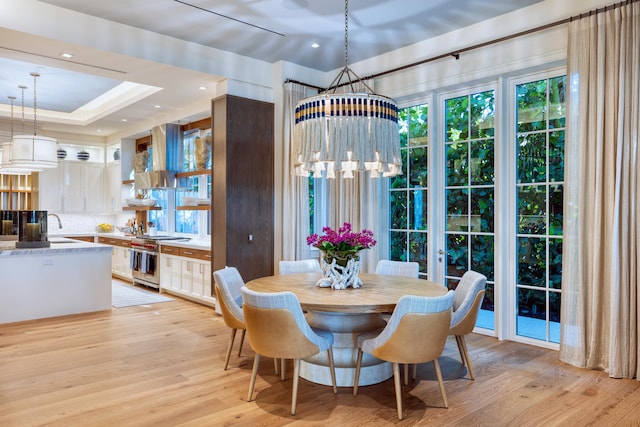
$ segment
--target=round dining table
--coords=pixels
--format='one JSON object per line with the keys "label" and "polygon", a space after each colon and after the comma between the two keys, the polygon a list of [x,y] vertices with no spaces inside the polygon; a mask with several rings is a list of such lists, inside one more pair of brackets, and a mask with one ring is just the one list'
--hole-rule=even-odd
{"label": "round dining table", "polygon": [[[256,292],[277,292],[290,291],[296,295],[311,327],[332,331],[334,338],[333,352],[337,386],[353,386],[358,349],[357,344],[358,336],[362,334],[374,334],[386,325],[383,314],[392,312],[400,298],[405,295],[411,295],[435,297],[445,295],[448,289],[438,283],[410,277],[360,273],[359,276],[363,283],[363,287],[338,290],[318,287],[315,283],[322,277],[322,273],[300,273],[296,274],[268,276],[255,279],[246,283],[246,287]],[[370,385],[384,381],[393,376],[392,365],[365,353],[362,360],[359,385]],[[315,383],[331,385],[326,351],[300,361],[300,376]]]}

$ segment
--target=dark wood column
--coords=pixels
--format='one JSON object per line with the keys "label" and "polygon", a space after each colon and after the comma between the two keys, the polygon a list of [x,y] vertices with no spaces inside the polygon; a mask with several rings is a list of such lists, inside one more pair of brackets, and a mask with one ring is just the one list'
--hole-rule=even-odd
{"label": "dark wood column", "polygon": [[212,100],[213,165],[212,170],[212,208],[211,212],[212,236],[212,271],[229,266],[237,267],[245,281],[273,274],[274,220],[274,104],[228,95]]}

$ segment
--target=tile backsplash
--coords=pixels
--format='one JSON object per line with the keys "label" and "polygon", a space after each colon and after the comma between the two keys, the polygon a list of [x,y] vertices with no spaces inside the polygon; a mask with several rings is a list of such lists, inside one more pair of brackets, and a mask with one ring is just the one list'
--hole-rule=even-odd
{"label": "tile backsplash", "polygon": [[103,223],[112,224],[115,226],[124,226],[129,218],[132,217],[131,213],[113,214],[84,214],[62,213],[56,213],[60,218],[62,228],[59,228],[56,218],[52,216],[48,216],[48,234],[52,235],[59,234],[94,233],[96,225]]}

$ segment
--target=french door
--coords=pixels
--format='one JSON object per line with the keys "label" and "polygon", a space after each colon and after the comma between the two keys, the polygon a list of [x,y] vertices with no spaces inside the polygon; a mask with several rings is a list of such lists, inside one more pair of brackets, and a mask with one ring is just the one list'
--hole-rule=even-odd
{"label": "french door", "polygon": [[438,210],[434,214],[440,226],[434,227],[436,244],[438,276],[449,289],[455,289],[462,275],[469,270],[474,270],[487,276],[487,287],[476,326],[494,331],[495,283],[496,217],[495,213],[496,171],[495,163],[496,139],[496,89],[492,87],[480,87],[473,90],[443,95],[439,97],[439,107],[442,112],[439,117],[437,158],[443,159],[433,166],[439,173],[437,183]]}
{"label": "french door", "polygon": [[400,260],[419,261],[421,277],[441,283],[453,290],[466,270],[475,270],[487,276],[487,286],[476,327],[504,339],[511,339],[551,347],[559,343],[561,293],[565,110],[565,77],[562,69],[499,81],[498,83],[430,96],[424,103],[401,109],[400,120],[402,150],[405,174],[390,181],[390,258]]}

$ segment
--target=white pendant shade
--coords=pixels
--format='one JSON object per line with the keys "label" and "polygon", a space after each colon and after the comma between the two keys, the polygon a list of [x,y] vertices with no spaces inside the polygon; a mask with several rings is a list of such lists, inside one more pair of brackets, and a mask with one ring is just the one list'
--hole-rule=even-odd
{"label": "white pendant shade", "polygon": [[[31,175],[31,170],[22,168],[16,168],[11,165],[10,161],[11,141],[5,141],[0,143],[0,174],[19,175]],[[4,155],[5,152],[8,155]]]}
{"label": "white pendant shade", "polygon": [[16,168],[22,168],[34,170],[42,170],[46,168],[54,168],[58,166],[57,151],[57,141],[52,138],[35,135],[15,135],[11,143],[11,147],[10,166]]}

